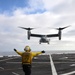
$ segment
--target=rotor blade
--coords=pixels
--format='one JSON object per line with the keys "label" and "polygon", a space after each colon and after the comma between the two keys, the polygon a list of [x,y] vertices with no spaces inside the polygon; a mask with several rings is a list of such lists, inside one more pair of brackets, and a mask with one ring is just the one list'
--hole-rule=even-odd
{"label": "rotor blade", "polygon": [[23,27],[19,27],[19,28],[26,29],[28,28]]}
{"label": "rotor blade", "polygon": [[70,25],[65,27],[59,28],[55,28],[58,30],[62,30],[66,28],[70,27]]}
{"label": "rotor blade", "polygon": [[28,30],[31,30],[35,28],[31,28],[19,27],[20,28]]}

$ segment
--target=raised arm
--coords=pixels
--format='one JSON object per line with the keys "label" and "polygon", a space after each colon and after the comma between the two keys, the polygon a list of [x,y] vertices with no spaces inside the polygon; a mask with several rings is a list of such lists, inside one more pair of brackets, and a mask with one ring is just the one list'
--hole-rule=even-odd
{"label": "raised arm", "polygon": [[36,56],[38,56],[40,54],[45,53],[44,49],[43,51],[39,52],[32,52],[33,57]]}
{"label": "raised arm", "polygon": [[17,54],[22,55],[22,52],[17,51],[19,50],[14,49],[14,50]]}

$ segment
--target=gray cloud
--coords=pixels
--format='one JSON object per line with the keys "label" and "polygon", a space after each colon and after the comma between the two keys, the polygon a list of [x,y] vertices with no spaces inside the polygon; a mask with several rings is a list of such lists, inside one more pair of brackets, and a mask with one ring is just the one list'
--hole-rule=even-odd
{"label": "gray cloud", "polygon": [[[12,12],[14,14],[10,16],[7,14],[0,14],[0,48],[5,51],[10,51],[10,49],[16,48],[22,50],[25,45],[30,45],[33,50],[36,49],[34,50],[39,50],[43,49],[48,50],[60,50],[60,49],[64,50],[73,49],[71,48],[75,49],[74,45],[75,43],[75,39],[74,41],[75,35],[74,36],[75,32],[75,24],[74,19],[75,21],[74,8],[74,2],[71,2],[71,5],[69,1],[68,3],[64,0],[58,0],[57,3],[56,3],[52,1],[50,5],[50,0],[48,0],[49,2],[48,2],[45,0],[41,0],[41,4],[39,4],[39,0],[38,3],[35,5],[31,5],[34,3],[32,2],[30,6],[32,8],[27,8],[26,7],[22,9],[23,8],[18,8]],[[46,28],[47,27],[55,28],[59,27],[68,26],[66,25],[70,25],[72,26],[62,31],[62,40],[60,41],[59,42],[58,38],[49,38],[51,39],[50,44],[50,45],[45,44],[39,45],[39,38],[35,38],[31,37],[31,40],[27,40],[27,31],[25,30],[21,30],[23,29],[18,28],[18,26],[28,27],[32,27],[37,28],[33,30],[32,33],[47,34],[54,33],[58,33],[58,31],[56,30],[54,30]],[[45,9],[48,10],[42,13],[25,14],[25,10],[27,13],[27,11],[31,9],[33,8],[34,12],[37,9]],[[40,8],[37,6],[39,5],[41,6]],[[53,11],[49,10],[51,9],[55,10]],[[47,5],[48,3],[48,7]],[[28,9],[26,10],[24,9]],[[42,6],[41,5],[42,3]],[[55,7],[56,6],[58,7]],[[71,8],[73,9],[70,9]],[[68,13],[69,12],[71,13]]]}

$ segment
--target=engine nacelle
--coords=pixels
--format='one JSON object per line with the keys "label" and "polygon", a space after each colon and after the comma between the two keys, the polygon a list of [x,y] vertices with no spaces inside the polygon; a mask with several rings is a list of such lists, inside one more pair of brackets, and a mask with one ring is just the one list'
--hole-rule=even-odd
{"label": "engine nacelle", "polygon": [[60,29],[58,35],[59,33],[59,40],[61,40],[61,31]]}
{"label": "engine nacelle", "polygon": [[28,35],[28,40],[30,40],[30,35]]}
{"label": "engine nacelle", "polygon": [[30,40],[30,36],[31,34],[30,30],[28,30],[28,40]]}

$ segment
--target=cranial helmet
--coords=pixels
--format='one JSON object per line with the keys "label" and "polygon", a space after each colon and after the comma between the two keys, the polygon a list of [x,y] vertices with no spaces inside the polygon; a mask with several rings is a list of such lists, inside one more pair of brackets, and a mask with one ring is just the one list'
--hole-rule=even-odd
{"label": "cranial helmet", "polygon": [[26,51],[30,52],[31,50],[29,46],[25,46],[24,51],[25,51],[28,52]]}

